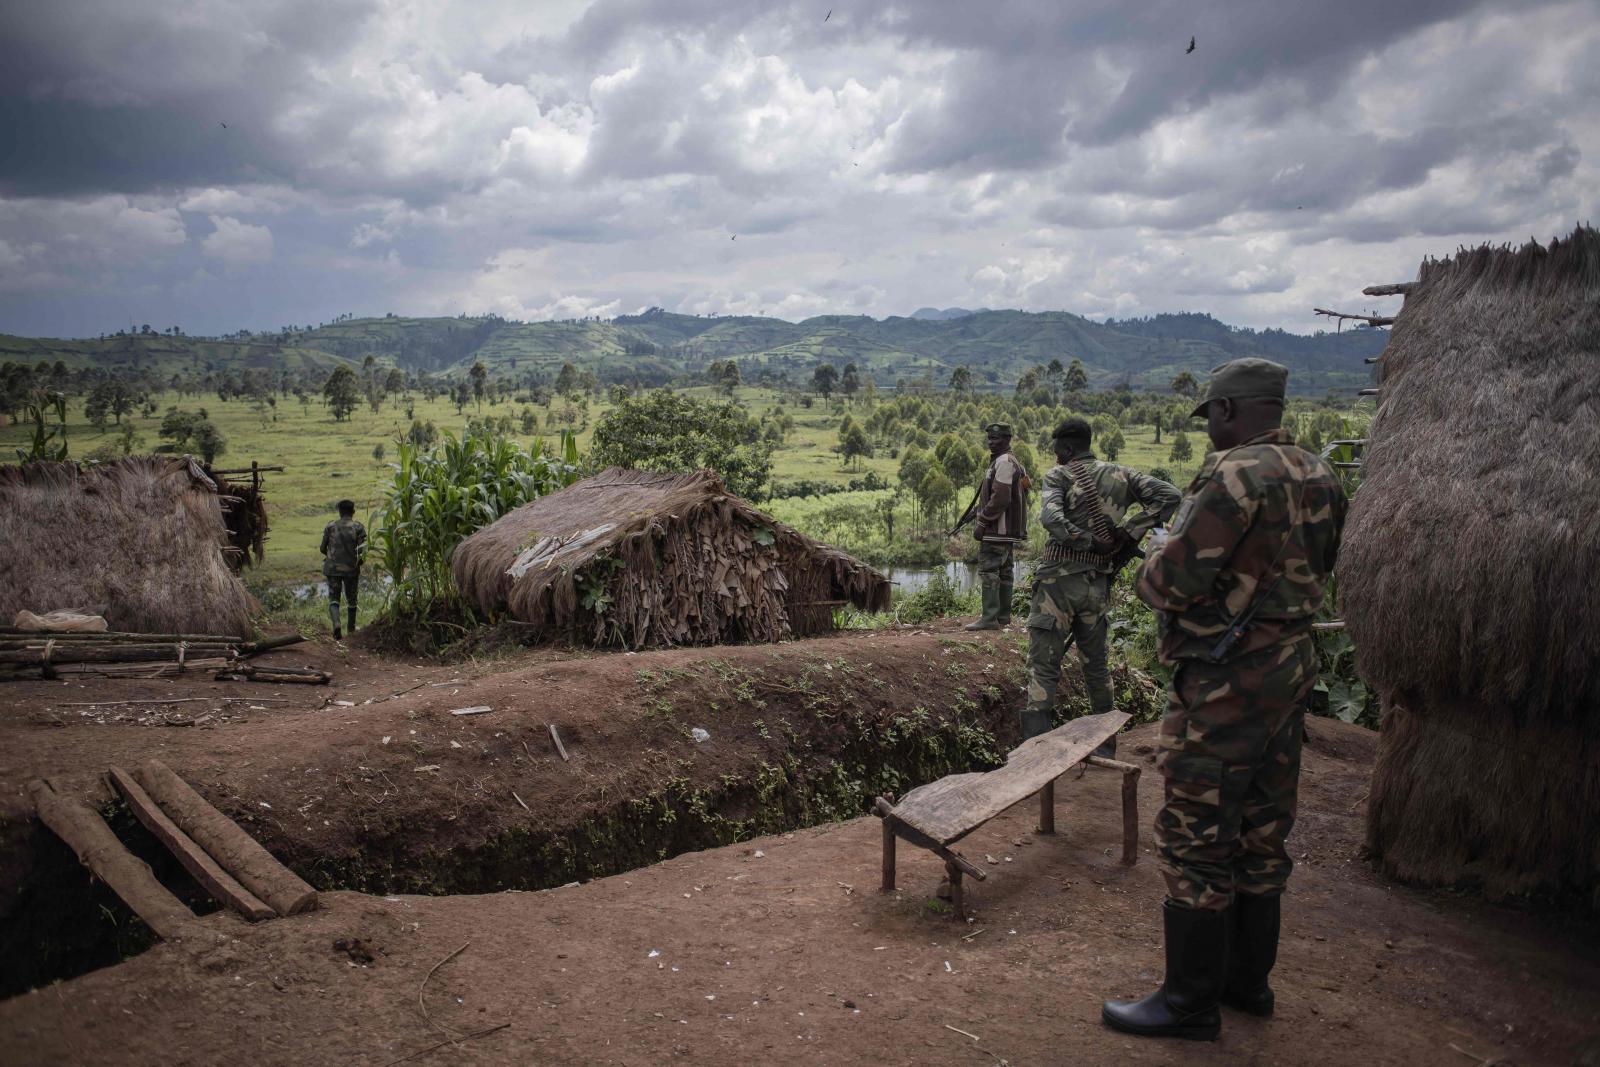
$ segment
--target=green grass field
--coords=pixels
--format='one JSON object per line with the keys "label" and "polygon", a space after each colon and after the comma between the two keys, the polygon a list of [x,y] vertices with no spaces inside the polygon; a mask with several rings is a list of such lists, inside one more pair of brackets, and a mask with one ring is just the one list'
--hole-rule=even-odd
{"label": "green grass field", "polygon": [[[294,398],[280,398],[276,408],[264,416],[242,401],[220,402],[214,397],[180,399],[174,394],[162,394],[154,417],[128,416],[147,451],[162,443],[157,433],[163,412],[171,405],[192,411],[203,406],[227,438],[226,452],[217,459],[221,468],[248,466],[251,461],[286,467],[284,473],[268,475],[266,487],[271,523],[265,562],[246,576],[256,583],[288,586],[320,579],[319,538],[339,498],[353,499],[364,522],[381,499],[397,437],[410,425],[404,398],[391,399],[376,414],[363,404],[346,422],[338,422],[317,402],[304,409]],[[805,480],[844,484],[873,472],[893,484],[899,460],[880,453],[846,470],[835,451],[842,412],[817,402],[812,408],[786,406],[797,423],[785,444],[774,452],[773,482]],[[872,534],[846,513],[891,494],[881,490],[772,501],[765,506],[775,517],[819,538],[849,546],[869,544]],[[1127,446],[1119,461],[1144,469],[1167,467],[1181,487],[1197,468],[1204,451],[1203,435],[1191,434],[1195,455],[1187,464],[1168,461],[1169,444],[1155,445],[1151,426],[1124,429]],[[412,403],[415,418],[434,421],[439,430],[460,433],[470,417],[510,415],[516,424],[523,406],[512,402],[478,408],[469,404],[460,415],[447,400],[428,401],[419,394]],[[84,420],[81,397],[68,407],[70,457],[80,460],[117,439],[115,425],[102,434]],[[778,395],[768,390],[740,388],[734,398],[758,416],[779,403]],[[11,460],[30,435],[26,425],[0,425],[0,454]],[[609,408],[605,401],[591,401],[588,419],[578,436],[580,453],[587,449],[596,419]],[[897,530],[910,530],[910,501],[896,515]],[[555,432],[527,435],[513,431],[511,436],[526,446]],[[711,386],[687,391],[705,398],[716,395]],[[868,412],[863,401],[851,409],[859,421]],[[546,408],[533,407],[541,428],[546,424]],[[387,459],[374,459],[373,448],[382,443]],[[971,489],[962,489],[958,509],[966,503]]]}

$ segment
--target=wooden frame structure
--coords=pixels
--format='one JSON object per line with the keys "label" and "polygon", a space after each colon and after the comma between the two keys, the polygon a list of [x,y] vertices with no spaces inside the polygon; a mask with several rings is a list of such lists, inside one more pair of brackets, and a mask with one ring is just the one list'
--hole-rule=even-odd
{"label": "wooden frame structure", "polygon": [[1114,711],[1076,719],[1043,735],[1025,741],[1009,754],[1006,765],[993,771],[949,776],[915,789],[895,804],[889,797],[878,797],[873,811],[882,821],[882,892],[896,889],[896,838],[926,849],[944,860],[955,916],[965,919],[964,876],[986,881],[987,873],[953,849],[953,845],[986,822],[1035,793],[1040,800],[1039,835],[1055,834],[1055,780],[1078,763],[1122,773],[1123,864],[1134,865],[1138,855],[1137,785],[1142,770],[1138,766],[1093,755],[1094,749],[1111,737],[1129,720],[1128,714]]}

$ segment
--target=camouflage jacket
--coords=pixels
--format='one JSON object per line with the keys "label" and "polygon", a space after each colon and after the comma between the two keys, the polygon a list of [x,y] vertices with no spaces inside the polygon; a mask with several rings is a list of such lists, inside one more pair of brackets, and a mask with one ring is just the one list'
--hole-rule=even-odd
{"label": "camouflage jacket", "polygon": [[353,577],[359,575],[361,566],[361,550],[366,541],[366,533],[363,525],[357,520],[340,518],[327,524],[323,533],[320,550],[324,556],[323,574],[330,577]]}
{"label": "camouflage jacket", "polygon": [[1332,470],[1318,456],[1295,445],[1291,433],[1281,429],[1262,434],[1230,450],[1209,455],[1184,496],[1165,546],[1145,559],[1138,572],[1136,590],[1142,600],[1162,614],[1161,659],[1169,664],[1187,658],[1206,658],[1233,618],[1250,606],[1258,591],[1270,587],[1247,634],[1234,649],[1234,657],[1288,641],[1308,631],[1335,563],[1347,507],[1346,495]]}
{"label": "camouflage jacket", "polygon": [[[1180,495],[1174,485],[1131,468],[1098,460],[1090,453],[1073,458],[1087,462],[1091,467],[1105,515],[1114,526],[1124,527],[1138,540],[1152,527],[1170,517],[1179,504]],[[1044,477],[1040,520],[1052,541],[1082,552],[1103,552],[1105,547],[1097,542],[1092,525],[1093,510],[1087,493],[1079,487],[1067,465],[1056,465]],[[1068,561],[1048,564],[1055,573],[1072,573],[1094,569],[1107,570],[1105,566],[1083,561]],[[1133,523],[1125,523],[1128,510],[1136,502],[1143,511]]]}

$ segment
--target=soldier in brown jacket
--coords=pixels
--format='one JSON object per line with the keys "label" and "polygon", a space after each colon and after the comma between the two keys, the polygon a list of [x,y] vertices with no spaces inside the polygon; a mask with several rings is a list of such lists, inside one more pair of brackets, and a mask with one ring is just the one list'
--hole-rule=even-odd
{"label": "soldier in brown jacket", "polygon": [[985,427],[986,440],[992,459],[980,488],[974,534],[980,544],[978,563],[983,609],[979,619],[966,626],[966,630],[996,630],[1010,623],[1014,580],[1014,550],[1017,543],[1026,540],[1027,491],[1031,484],[1026,471],[1010,450],[1013,434],[1009,424],[995,423]]}

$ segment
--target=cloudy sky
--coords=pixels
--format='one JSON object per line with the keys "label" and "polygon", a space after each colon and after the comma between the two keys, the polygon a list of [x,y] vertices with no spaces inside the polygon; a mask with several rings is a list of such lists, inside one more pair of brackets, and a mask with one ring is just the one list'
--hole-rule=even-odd
{"label": "cloudy sky", "polygon": [[197,333],[320,322],[339,314],[494,312],[523,319],[630,313],[653,304],[684,312],[895,315],[926,305],[1064,309],[1097,318],[1200,309],[1237,324],[1313,331],[1312,305],[1372,306],[1360,286],[1412,277],[1420,258],[1484,240],[1545,240],[1595,218],[1600,181],[1600,4],[1461,0],[1141,0],[818,0],[802,4],[709,0],[418,0],[57,0],[2,5],[0,17],[0,332],[83,337],[141,322]]}

